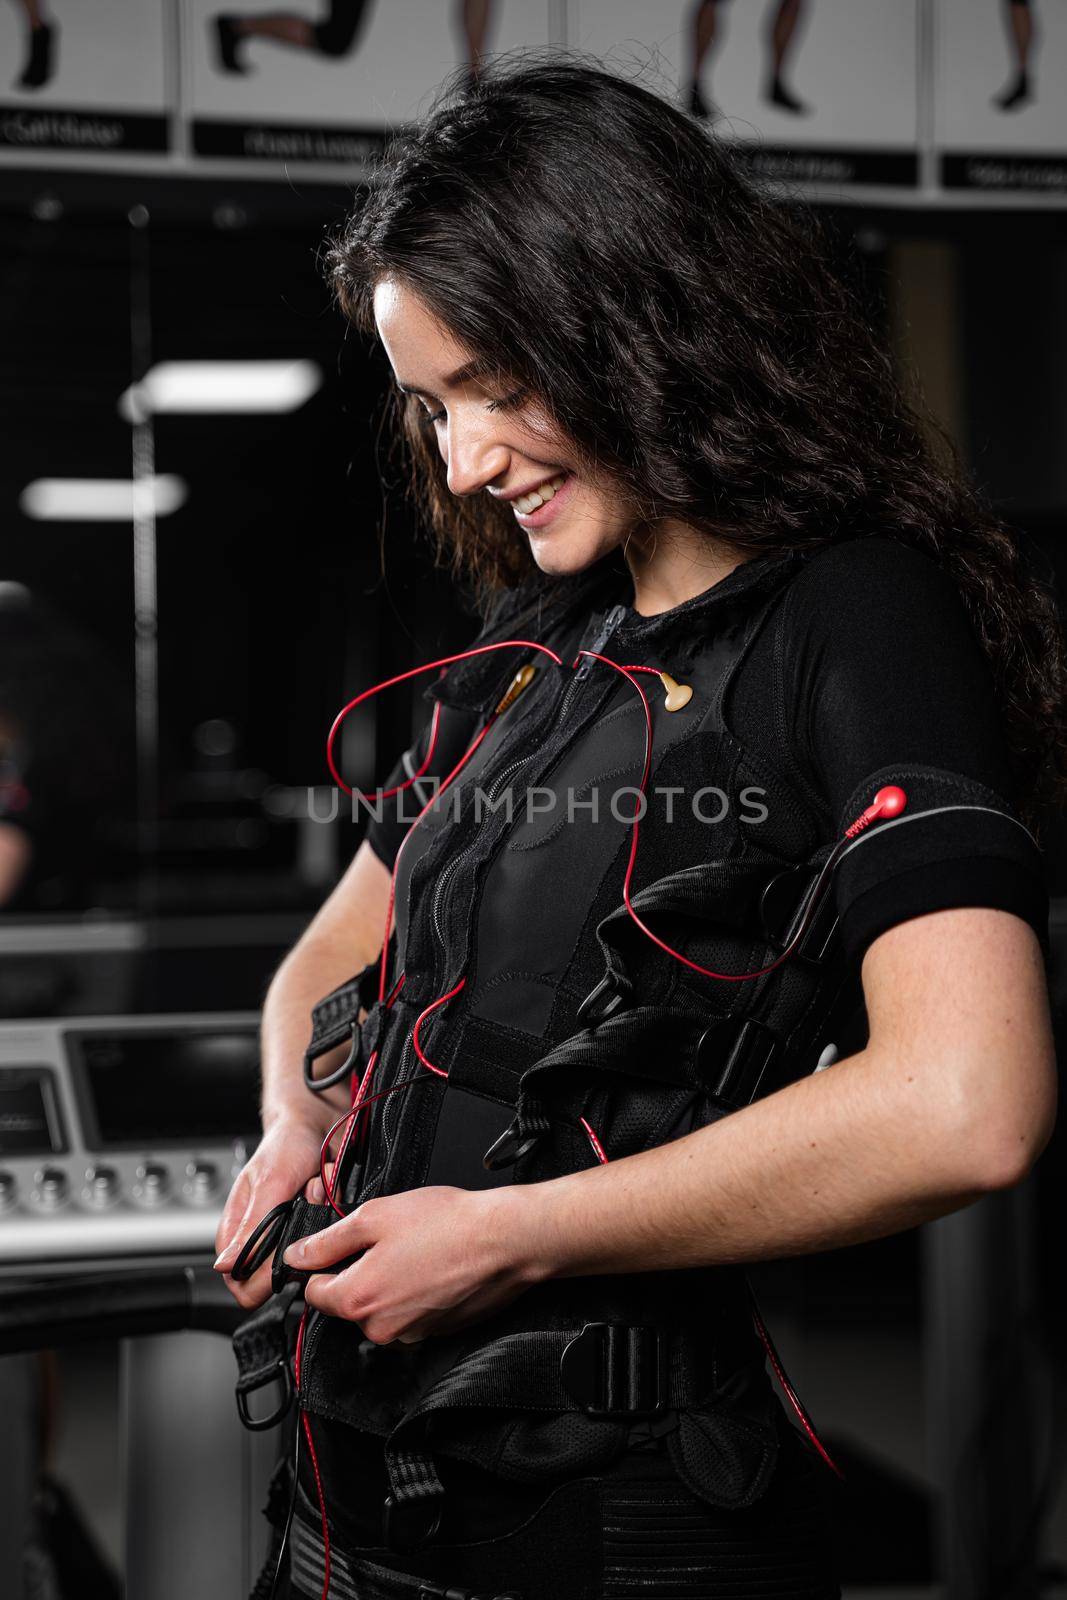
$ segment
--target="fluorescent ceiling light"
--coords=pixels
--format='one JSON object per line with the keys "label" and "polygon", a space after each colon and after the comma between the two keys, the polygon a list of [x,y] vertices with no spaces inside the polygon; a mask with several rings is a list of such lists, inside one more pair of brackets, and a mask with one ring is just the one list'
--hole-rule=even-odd
{"label": "fluorescent ceiling light", "polygon": [[322,385],[323,373],[316,361],[300,360],[224,361],[172,361],[153,366],[140,384],[125,389],[117,406],[122,417],[130,423],[150,414],[171,413],[197,414],[286,412],[299,408]]}
{"label": "fluorescent ceiling light", "polygon": [[24,514],[37,519],[79,522],[96,521],[112,522],[134,520],[135,496],[144,496],[144,505],[158,517],[164,517],[178,510],[188,497],[188,487],[181,478],[170,474],[147,478],[135,485],[131,479],[39,479],[29,484],[21,493],[19,503]]}

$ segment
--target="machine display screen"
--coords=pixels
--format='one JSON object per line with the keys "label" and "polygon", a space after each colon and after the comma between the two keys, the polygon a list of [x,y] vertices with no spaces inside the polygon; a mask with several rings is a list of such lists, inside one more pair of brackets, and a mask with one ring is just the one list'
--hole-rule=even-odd
{"label": "machine display screen", "polygon": [[259,1042],[254,1031],[181,1031],[68,1035],[86,1124],[85,1132],[90,1148],[133,1146],[194,1145],[229,1141],[258,1131]]}
{"label": "machine display screen", "polygon": [[0,1068],[0,1156],[34,1156],[52,1154],[64,1150],[52,1073],[46,1068],[37,1067]]}

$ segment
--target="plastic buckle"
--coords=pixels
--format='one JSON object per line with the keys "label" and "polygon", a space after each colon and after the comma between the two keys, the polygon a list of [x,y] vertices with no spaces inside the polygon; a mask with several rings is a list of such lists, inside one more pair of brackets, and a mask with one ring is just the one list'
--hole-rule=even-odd
{"label": "plastic buckle", "polygon": [[315,1077],[312,1070],[314,1061],[328,1049],[335,1047],[330,1044],[315,1052],[310,1047],[304,1054],[303,1074],[305,1086],[312,1092],[319,1094],[343,1081],[355,1068],[362,1056],[362,1028],[358,1018],[353,1017],[350,1026],[351,1046],[346,1060],[332,1072],[320,1078]]}
{"label": "plastic buckle", "polygon": [[520,1144],[516,1143],[518,1135],[513,1122],[493,1143],[484,1154],[482,1160],[483,1167],[489,1171],[499,1171],[512,1165],[535,1148],[541,1136],[536,1133],[528,1135]]}
{"label": "plastic buckle", "polygon": [[440,1496],[424,1497],[398,1502],[390,1492],[384,1499],[382,1524],[383,1542],[391,1550],[402,1552],[420,1548],[437,1534],[442,1520],[443,1504]]}
{"label": "plastic buckle", "polygon": [[[717,1098],[738,1107],[749,1104],[755,1098],[764,1075],[779,1046],[779,1038],[765,1025],[753,1017],[744,1019],[718,1079],[710,1092]],[[706,1037],[705,1033],[698,1046],[698,1053]]]}
{"label": "plastic buckle", "polygon": [[[236,1400],[239,1417],[244,1427],[250,1431],[266,1431],[280,1423],[288,1412],[295,1396],[295,1387],[287,1356],[282,1356],[264,1372],[258,1373],[249,1379],[239,1379],[236,1388]],[[267,1416],[260,1418],[253,1417],[248,1408],[248,1396],[280,1379],[283,1386],[282,1397],[277,1408]]]}
{"label": "plastic buckle", "polygon": [[[787,948],[803,918],[819,875],[807,867],[796,866],[779,873],[766,884],[760,897],[760,916],[764,931],[781,949]],[[819,904],[811,923],[793,954],[806,962],[817,964],[825,958],[839,919],[837,914],[832,882],[823,885]]]}
{"label": "plastic buckle", "polygon": [[[608,970],[577,1008],[575,1019],[580,1024],[602,1021],[613,1014],[627,1003],[632,992],[632,983],[622,975]],[[607,1004],[597,1010],[597,1002],[606,992],[611,994]]]}
{"label": "plastic buckle", "polygon": [[659,1329],[653,1326],[587,1322],[580,1333],[566,1345],[560,1359],[560,1377],[564,1387],[585,1413],[593,1417],[622,1418],[659,1415],[667,1409],[666,1346]]}
{"label": "plastic buckle", "polygon": [[[827,957],[839,920],[833,888],[832,884],[824,886],[821,898],[813,917],[795,952],[803,960],[814,964],[821,963]],[[807,907],[806,897],[788,931],[786,943],[792,938]]]}
{"label": "plastic buckle", "polygon": [[286,1228],[297,1196],[278,1204],[263,1217],[243,1244],[228,1274],[235,1282],[246,1282],[267,1260],[275,1249]]}

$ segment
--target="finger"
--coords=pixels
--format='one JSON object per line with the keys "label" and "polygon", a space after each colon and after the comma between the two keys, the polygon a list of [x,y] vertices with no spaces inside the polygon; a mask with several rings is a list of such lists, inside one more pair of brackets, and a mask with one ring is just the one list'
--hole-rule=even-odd
{"label": "finger", "polygon": [[306,1200],[311,1204],[324,1204],[326,1200],[325,1190],[320,1178],[316,1177],[309,1180],[304,1192]]}
{"label": "finger", "polygon": [[285,1253],[284,1260],[286,1264],[299,1269],[315,1271],[332,1265],[371,1243],[368,1226],[356,1212],[289,1246]]}
{"label": "finger", "polygon": [[242,1173],[232,1187],[218,1224],[215,1239],[216,1250],[219,1254],[223,1253],[231,1242],[241,1219],[247,1208],[249,1196],[249,1181]]}
{"label": "finger", "polygon": [[[280,1199],[288,1199],[290,1195],[285,1190],[279,1191],[273,1186],[252,1188],[247,1205],[228,1243],[221,1251],[214,1264],[215,1270],[226,1273],[232,1268],[245,1244],[263,1219]],[[253,1283],[258,1273],[245,1282]]]}
{"label": "finger", "polygon": [[259,1204],[254,1190],[244,1211],[232,1232],[228,1241],[221,1250],[214,1264],[214,1270],[226,1273],[233,1266],[244,1244],[259,1220]]}
{"label": "finger", "polygon": [[223,1275],[223,1282],[238,1305],[247,1310],[251,1310],[264,1303],[272,1292],[269,1267],[258,1272],[249,1280],[240,1282],[227,1275]]}
{"label": "finger", "polygon": [[334,1316],[346,1316],[343,1306],[344,1296],[344,1287],[341,1282],[342,1274],[333,1275],[319,1273],[311,1276],[304,1285],[304,1301],[315,1309]]}

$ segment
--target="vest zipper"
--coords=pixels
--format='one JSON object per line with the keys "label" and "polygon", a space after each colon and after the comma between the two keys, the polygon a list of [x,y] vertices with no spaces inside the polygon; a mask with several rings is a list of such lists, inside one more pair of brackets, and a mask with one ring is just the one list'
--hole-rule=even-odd
{"label": "vest zipper", "polygon": [[[608,612],[590,645],[581,647],[600,653],[627,615],[627,608],[618,603]],[[572,680],[567,688],[560,706],[559,716],[561,721],[568,710],[578,684],[587,680],[595,664],[590,656],[583,657],[572,675]]]}
{"label": "vest zipper", "polygon": [[322,1312],[313,1313],[314,1319],[306,1331],[306,1335],[301,1353],[301,1374],[300,1387],[298,1393],[298,1401],[303,1398],[303,1392],[309,1368],[310,1358],[325,1321],[325,1316]]}

